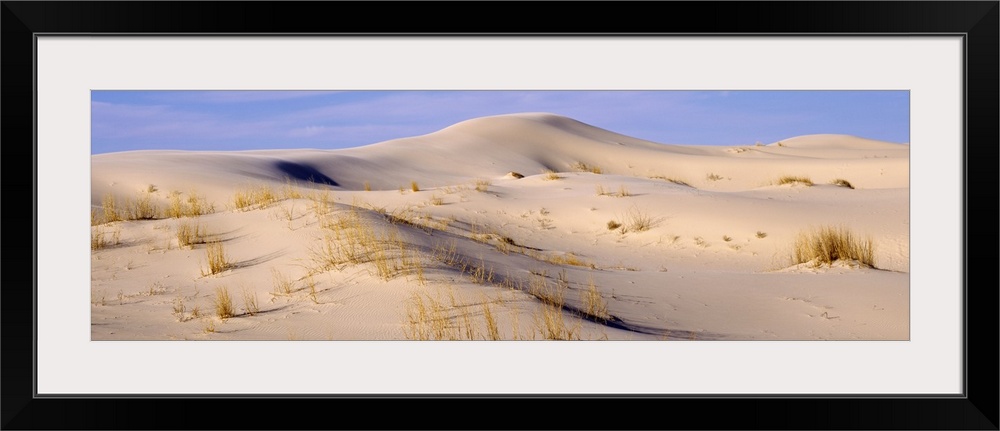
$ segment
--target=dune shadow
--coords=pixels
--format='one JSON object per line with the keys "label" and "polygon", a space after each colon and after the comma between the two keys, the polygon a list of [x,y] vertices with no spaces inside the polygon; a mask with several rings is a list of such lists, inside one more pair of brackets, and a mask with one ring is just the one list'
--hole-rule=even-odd
{"label": "dune shadow", "polygon": [[292,162],[284,160],[280,160],[274,163],[274,167],[288,178],[293,180],[318,184],[334,186],[341,186],[338,182],[321,172],[313,166],[308,164]]}

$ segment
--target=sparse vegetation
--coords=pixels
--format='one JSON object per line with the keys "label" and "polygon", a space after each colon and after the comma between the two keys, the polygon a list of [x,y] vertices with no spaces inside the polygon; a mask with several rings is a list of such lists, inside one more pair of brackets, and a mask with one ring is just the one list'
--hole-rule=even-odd
{"label": "sparse vegetation", "polygon": [[723,177],[714,173],[709,173],[706,177],[707,180],[712,181],[717,181],[723,179]]}
{"label": "sparse vegetation", "polygon": [[363,185],[364,191],[368,192],[371,191],[371,186],[369,181],[365,181]]}
{"label": "sparse vegetation", "polygon": [[488,187],[492,184],[490,180],[486,179],[477,179],[475,182],[475,190],[479,192],[486,192],[488,191]]}
{"label": "sparse vegetation", "polygon": [[419,192],[420,190],[420,189],[416,181],[411,181],[410,186],[411,190],[414,192]]}
{"label": "sparse vegetation", "polygon": [[242,291],[242,297],[246,314],[250,316],[254,316],[260,312],[260,310],[256,293],[251,289],[244,288]]}
{"label": "sparse vegetation", "polygon": [[780,185],[793,184],[801,184],[807,186],[812,186],[813,182],[809,178],[805,177],[793,176],[783,176],[776,180],[776,184]]}
{"label": "sparse vegetation", "polygon": [[766,237],[767,235],[768,234],[762,231],[757,231],[756,233],[756,237],[761,239]]}
{"label": "sparse vegetation", "polygon": [[582,301],[585,305],[585,313],[594,318],[601,321],[606,321],[610,316],[608,312],[607,305],[597,288],[593,278],[589,280],[587,290],[582,291],[583,301]]}
{"label": "sparse vegetation", "polygon": [[726,242],[728,242],[732,241],[732,237],[728,236],[729,235],[725,235],[721,238]]}
{"label": "sparse vegetation", "polygon": [[555,171],[550,170],[546,170],[548,171],[543,172],[543,176],[542,179],[545,180],[558,180],[562,178],[562,177],[558,175]]}
{"label": "sparse vegetation", "polygon": [[582,172],[590,172],[596,174],[602,174],[602,170],[599,166],[593,165],[589,165],[585,163],[581,162],[577,162],[571,165],[571,167],[574,170]]}
{"label": "sparse vegetation", "polygon": [[274,293],[277,295],[289,295],[293,292],[294,282],[291,278],[284,276],[276,267],[271,269],[274,288]]}
{"label": "sparse vegetation", "polygon": [[215,310],[216,316],[222,319],[227,319],[234,316],[235,314],[231,297],[227,288],[225,287],[218,287],[216,290],[216,294],[213,302]]}
{"label": "sparse vegetation", "polygon": [[432,196],[428,202],[432,205],[437,206],[443,205],[444,203],[444,199],[436,195],[432,195]]}
{"label": "sparse vegetation", "polygon": [[[691,187],[690,184],[682,180],[672,177],[668,177],[660,175],[655,175],[657,176],[652,176],[649,178],[655,179],[659,179],[667,181],[676,184],[684,186]],[[721,177],[718,178],[721,179]]]}
{"label": "sparse vegetation", "polygon": [[111,246],[115,246],[120,244],[121,227],[118,227],[113,231],[109,233],[100,226],[92,227],[91,234],[91,247],[92,251],[104,249]]}
{"label": "sparse vegetation", "polygon": [[204,276],[217,274],[225,271],[231,268],[232,264],[228,259],[225,253],[223,245],[221,241],[209,242],[206,248],[208,271],[203,270],[202,273]]}
{"label": "sparse vegetation", "polygon": [[258,185],[241,189],[236,192],[233,198],[234,207],[238,210],[244,211],[264,208],[278,201],[278,197],[268,185]]}
{"label": "sparse vegetation", "polygon": [[615,220],[611,220],[607,222],[607,229],[610,230],[614,230],[619,228],[623,225]]}
{"label": "sparse vegetation", "polygon": [[177,227],[176,237],[177,237],[179,247],[189,247],[196,244],[202,244],[206,243],[206,233],[198,223],[191,224],[189,223],[180,223]]}
{"label": "sparse vegetation", "polygon": [[875,245],[871,237],[860,237],[844,227],[836,227],[826,226],[806,231],[800,232],[795,242],[792,255],[792,264],[812,263],[816,266],[824,264],[830,265],[839,260],[852,260],[869,267],[875,268],[874,249]]}
{"label": "sparse vegetation", "polygon": [[836,185],[841,187],[845,187],[850,189],[854,189],[855,188],[848,180],[838,178],[831,181],[831,184]]}
{"label": "sparse vegetation", "polygon": [[622,233],[633,232],[642,232],[653,228],[659,221],[651,215],[641,210],[635,206],[631,206],[622,216],[622,225],[621,229]]}

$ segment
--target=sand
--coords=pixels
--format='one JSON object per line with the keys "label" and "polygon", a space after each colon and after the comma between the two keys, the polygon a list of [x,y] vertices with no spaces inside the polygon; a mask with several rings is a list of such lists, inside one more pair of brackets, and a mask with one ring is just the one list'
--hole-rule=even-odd
{"label": "sand", "polygon": [[[909,340],[909,146],[842,135],[804,135],[772,143],[725,147],[655,143],[622,135],[550,113],[522,113],[472,119],[427,135],[391,140],[357,148],[223,152],[137,151],[92,155],[92,235],[102,240],[92,252],[91,340],[407,340],[411,339],[510,340]],[[873,266],[848,257],[828,263],[792,261],[798,236],[830,226],[870,240]],[[119,209],[148,201],[151,219],[106,222],[103,211],[110,195]],[[240,209],[233,197],[249,190],[268,190],[274,199]],[[207,264],[213,243],[221,244],[227,265],[214,275]],[[177,234],[183,224],[205,233],[195,244],[182,244]],[[229,292],[233,310],[218,310],[219,292]],[[192,195],[204,214],[192,216]],[[181,216],[167,214],[172,204],[179,205]],[[800,180],[780,185],[782,176]]]}

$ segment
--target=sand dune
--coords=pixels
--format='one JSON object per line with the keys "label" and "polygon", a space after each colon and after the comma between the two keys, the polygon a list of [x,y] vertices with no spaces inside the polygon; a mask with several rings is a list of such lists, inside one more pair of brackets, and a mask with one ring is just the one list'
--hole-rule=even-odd
{"label": "sand dune", "polygon": [[[909,339],[909,146],[842,135],[799,136],[768,144],[727,147],[659,144],[618,134],[554,114],[526,113],[472,119],[429,134],[341,150],[316,149],[226,152],[137,151],[92,156],[92,232],[102,240],[92,255],[92,338],[96,340],[224,339],[501,339],[724,340]],[[790,259],[799,234],[828,226],[842,227],[870,242],[874,268],[845,258],[829,264],[797,264]],[[208,243],[180,244],[177,233],[183,224],[206,232],[204,242],[220,241],[231,264],[218,274],[209,274]],[[104,221],[109,195],[119,209],[145,202],[156,212],[150,220]],[[250,208],[238,208],[233,196],[251,190],[272,192],[272,200]],[[220,288],[233,295],[234,317],[219,318],[215,305]],[[257,298],[257,308],[244,304],[244,294]],[[192,202],[201,206],[202,215],[190,216]],[[171,207],[188,216],[169,217]],[[286,292],[277,279],[291,283]]]}

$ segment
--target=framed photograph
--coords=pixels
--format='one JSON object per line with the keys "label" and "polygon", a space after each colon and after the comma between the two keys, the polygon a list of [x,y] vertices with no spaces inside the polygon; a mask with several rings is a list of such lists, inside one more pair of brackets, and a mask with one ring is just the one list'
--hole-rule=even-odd
{"label": "framed photograph", "polygon": [[[995,227],[997,138],[998,2],[657,3],[656,14],[685,7],[721,18],[711,24],[666,24],[653,17],[653,5],[578,4],[581,13],[630,24],[597,30],[556,24],[542,11],[527,19],[511,5],[486,14],[525,23],[512,32],[499,22],[471,32],[453,22],[387,32],[381,24],[331,22],[326,3],[3,3],[4,140],[8,159],[8,202],[33,201],[31,215],[8,210],[7,244],[34,244],[33,253],[7,252],[3,297],[3,427],[12,429],[273,428],[312,427],[313,419],[263,414],[266,408],[329,408],[340,403],[383,403],[417,413],[434,401],[571,399],[575,402],[648,401],[659,428],[716,429],[997,429],[997,291],[968,285],[997,286],[996,276],[975,269],[995,266],[995,255],[967,241],[985,215]],[[538,425],[624,429],[650,422],[652,414],[625,418],[556,418]],[[419,428],[403,413],[386,418],[351,417],[333,427]],[[178,413],[223,400],[233,413],[195,423]],[[716,409],[727,414],[662,421],[663,411]],[[424,15],[444,6],[402,5],[392,13]],[[488,427],[519,428],[517,419],[500,417]],[[376,14],[377,4],[356,4]]]}

